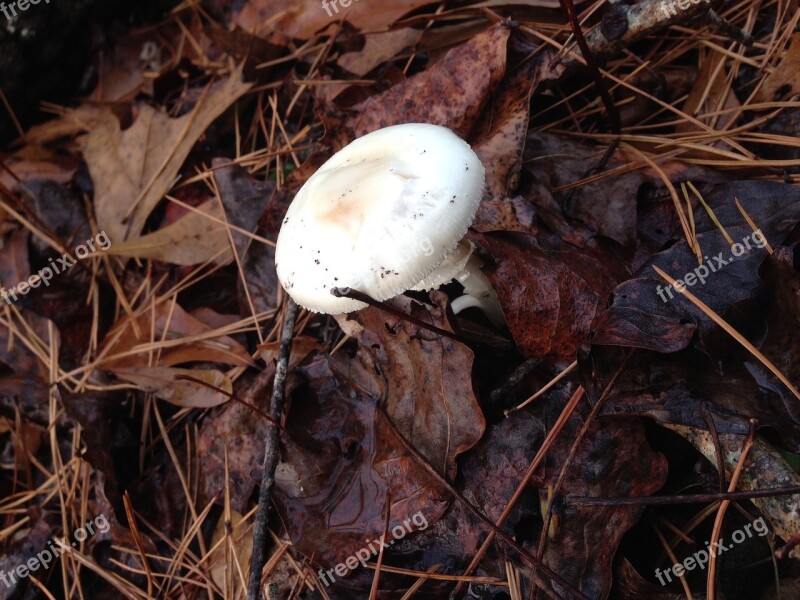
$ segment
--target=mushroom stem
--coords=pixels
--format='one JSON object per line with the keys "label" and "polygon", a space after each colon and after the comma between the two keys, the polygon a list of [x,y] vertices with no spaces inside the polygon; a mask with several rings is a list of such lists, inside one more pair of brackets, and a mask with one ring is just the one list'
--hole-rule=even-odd
{"label": "mushroom stem", "polygon": [[479,307],[494,325],[501,328],[506,324],[497,296],[492,287],[490,282],[481,269],[484,263],[474,252],[475,246],[471,241],[462,240],[457,246],[442,262],[438,267],[413,288],[417,290],[429,290],[436,289],[455,279],[464,286],[464,294],[451,302],[452,311],[457,314],[469,307]]}
{"label": "mushroom stem", "polygon": [[469,259],[460,274],[454,278],[464,286],[464,294],[454,300],[450,305],[455,315],[470,307],[477,307],[481,309],[489,320],[497,327],[504,327],[506,323],[498,298],[488,279],[481,269],[483,262],[480,258],[473,254]]}

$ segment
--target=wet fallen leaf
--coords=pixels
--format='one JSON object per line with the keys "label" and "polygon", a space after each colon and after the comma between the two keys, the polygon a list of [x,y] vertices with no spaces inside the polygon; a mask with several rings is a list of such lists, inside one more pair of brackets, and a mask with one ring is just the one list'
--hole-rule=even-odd
{"label": "wet fallen leaf", "polygon": [[585,249],[580,256],[568,245],[555,249],[544,248],[531,237],[519,235],[486,234],[472,237],[493,256],[495,264],[485,270],[497,294],[510,330],[518,347],[526,356],[550,357],[569,362],[573,361],[578,347],[588,339],[591,328],[605,307],[606,298],[613,285],[613,278],[619,275],[609,272],[609,263],[601,260],[603,252],[596,248],[594,254]]}
{"label": "wet fallen leaf", "polygon": [[743,247],[739,257],[733,255],[733,249],[702,207],[695,211],[694,220],[704,264],[700,266],[694,254],[683,241],[657,254],[641,268],[635,277],[619,285],[614,291],[613,303],[598,322],[593,340],[595,344],[631,346],[663,352],[672,352],[687,347],[695,331],[699,330],[703,341],[718,328],[711,320],[658,276],[650,265],[658,266],[676,279],[686,278],[692,293],[736,328],[749,318],[744,303],[754,299],[761,285],[757,269],[768,254],[761,243],[752,238],[754,232],[735,206],[735,197],[740,200],[767,240],[774,245],[781,243],[800,218],[800,191],[795,187],[772,182],[744,181],[715,186],[705,194],[706,201],[733,241]]}
{"label": "wet fallen leaf", "polygon": [[[448,501],[447,494],[406,453],[401,443],[386,425],[384,412],[376,406],[377,398],[361,388],[360,380],[368,376],[353,359],[342,360],[343,373],[327,355],[319,354],[295,371],[299,379],[293,392],[282,441],[284,450],[276,474],[276,501],[295,548],[307,556],[314,556],[326,567],[342,561],[365,545],[365,540],[380,538],[388,510],[389,528],[402,526],[403,521],[420,511],[432,524],[443,513]],[[348,372],[353,369],[357,378],[353,380]],[[415,438],[419,444],[423,438],[421,433]]]}
{"label": "wet fallen leaf", "polygon": [[485,109],[473,135],[473,149],[480,158],[486,170],[487,188],[482,199],[472,228],[482,232],[494,230],[515,231],[530,231],[535,218],[534,207],[521,198],[511,200],[518,187],[530,115],[530,101],[534,86],[532,68],[522,69],[511,78],[504,80],[495,96]]}
{"label": "wet fallen leaf", "polygon": [[403,123],[420,122],[444,125],[454,130],[462,137],[467,137],[482,110],[505,72],[508,38],[511,30],[502,25],[497,25],[448,52],[446,56],[427,70],[417,74],[384,92],[373,96],[355,108],[358,116],[348,119],[348,125],[357,137],[386,126]]}
{"label": "wet fallen leaf", "polygon": [[[590,427],[564,480],[563,492],[568,495],[600,497],[617,496],[646,496],[654,493],[662,487],[667,478],[667,462],[664,456],[652,450],[645,437],[643,424],[638,419],[597,419]],[[544,556],[548,565],[577,587],[590,598],[606,598],[611,588],[614,557],[623,536],[639,519],[644,510],[643,506],[593,506],[569,505],[559,513],[559,528],[555,539],[548,539]],[[588,404],[582,404],[582,409],[568,422],[565,433],[558,438],[549,459],[555,467],[548,478],[552,484],[588,411]]]}
{"label": "wet fallen leaf", "polygon": [[[256,480],[252,477],[255,467],[263,458],[267,422],[258,411],[268,411],[270,395],[264,394],[254,400],[255,406],[247,406],[237,401],[228,403],[203,422],[198,439],[198,453],[203,456],[200,478],[200,494],[202,502],[206,503],[227,488],[233,510],[244,511],[248,508],[248,502],[256,485]],[[316,340],[305,336],[296,336],[293,341],[290,363],[290,371],[294,371],[298,364],[306,359],[310,352],[322,350]],[[274,372],[277,349],[274,344],[262,348],[262,354],[268,374]],[[238,398],[243,401],[244,387],[237,383],[236,392]]]}
{"label": "wet fallen leaf", "polygon": [[[387,414],[407,440],[443,474],[455,476],[455,460],[457,456],[477,443],[485,428],[485,422],[474,391],[471,376],[473,353],[462,344],[434,335],[427,336],[415,327],[370,307],[358,312],[353,319],[360,325],[354,335],[359,342],[360,373],[363,378],[358,380],[362,390],[373,397],[385,399]],[[424,310],[418,303],[405,299],[397,299],[402,310],[440,327],[446,326],[442,310]],[[359,370],[353,369],[349,375],[355,378]]]}

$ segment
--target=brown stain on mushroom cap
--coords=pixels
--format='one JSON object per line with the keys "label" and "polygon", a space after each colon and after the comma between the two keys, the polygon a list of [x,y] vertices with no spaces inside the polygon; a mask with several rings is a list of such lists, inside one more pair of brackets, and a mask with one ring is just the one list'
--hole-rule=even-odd
{"label": "brown stain on mushroom cap", "polygon": [[362,198],[356,191],[345,192],[341,197],[332,200],[328,208],[320,211],[315,219],[317,220],[342,229],[344,233],[350,237],[355,238],[362,227],[365,219],[365,214],[363,209],[363,205],[366,199]]}
{"label": "brown stain on mushroom cap", "polygon": [[[328,199],[315,216],[316,221],[337,227],[351,239],[357,239],[360,231],[369,217],[377,217],[382,221],[399,223],[406,219],[411,218],[428,204],[431,199],[427,191],[419,197],[410,182],[417,182],[419,178],[409,172],[407,166],[386,158],[380,158],[373,161],[359,163],[340,169],[335,173],[328,174],[325,193]],[[395,197],[394,203],[386,204],[386,198],[377,198],[370,192],[369,185],[361,185],[376,177],[395,183],[391,187]],[[354,172],[358,175],[357,183],[353,183]],[[380,211],[386,214],[370,214]]]}

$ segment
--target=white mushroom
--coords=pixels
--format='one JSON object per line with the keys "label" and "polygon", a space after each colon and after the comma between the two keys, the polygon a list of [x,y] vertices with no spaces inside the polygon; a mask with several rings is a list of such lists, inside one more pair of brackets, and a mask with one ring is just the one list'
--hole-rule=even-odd
{"label": "white mushroom", "polygon": [[407,124],[388,127],[363,136],[336,153],[303,185],[288,209],[277,240],[276,259],[277,275],[287,293],[300,305],[317,313],[340,314],[365,308],[364,302],[331,294],[333,288],[355,289],[380,302],[412,289],[432,290],[454,279],[464,284],[466,298],[453,301],[454,313],[468,306],[479,306],[495,324],[505,323],[497,299],[474,254],[474,244],[462,240],[477,211],[485,180],[485,169],[468,144],[447,128],[428,124]]}

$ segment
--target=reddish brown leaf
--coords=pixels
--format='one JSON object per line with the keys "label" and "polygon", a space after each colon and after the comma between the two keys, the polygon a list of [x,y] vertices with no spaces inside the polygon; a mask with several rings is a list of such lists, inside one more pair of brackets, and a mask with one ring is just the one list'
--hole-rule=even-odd
{"label": "reddish brown leaf", "polygon": [[520,235],[510,236],[488,234],[473,237],[495,259],[495,265],[485,270],[496,292],[514,340],[526,356],[550,357],[571,362],[579,345],[587,340],[592,324],[605,307],[607,295],[613,286],[613,280],[606,263],[599,258],[603,255],[596,250],[594,255],[585,250],[582,256],[575,256],[575,251],[567,246],[562,250],[545,250],[532,238]]}
{"label": "reddish brown leaf", "polygon": [[[354,334],[360,343],[359,358],[362,364],[361,372],[371,377],[359,381],[365,390],[375,397],[386,399],[386,412],[400,431],[440,472],[451,477],[455,476],[455,457],[476,444],[485,430],[485,422],[474,392],[471,377],[473,354],[466,346],[435,334],[418,331],[417,327],[371,307],[355,314],[354,320],[362,327]],[[399,298],[394,302],[405,312],[439,327],[447,327],[442,309],[426,309],[420,304],[405,298]],[[382,377],[373,377],[372,373],[381,373]]]}
{"label": "reddish brown leaf", "polygon": [[348,125],[357,137],[386,126],[403,123],[416,122],[432,123],[449,127],[465,138],[472,129],[483,107],[505,73],[507,52],[506,47],[510,30],[502,25],[497,25],[448,52],[442,60],[425,71],[418,74],[380,94],[375,95],[356,107],[358,115],[348,120]]}
{"label": "reddish brown leaf", "polygon": [[295,549],[308,556],[314,555],[322,565],[339,563],[365,545],[365,540],[378,538],[383,533],[386,510],[390,510],[389,527],[402,526],[402,521],[421,511],[430,523],[439,518],[447,503],[447,495],[406,453],[400,442],[385,423],[386,416],[376,405],[377,398],[359,385],[377,377],[377,373],[359,373],[362,369],[360,362],[341,358],[334,365],[327,355],[318,354],[309,364],[296,371],[301,381],[292,396],[283,438],[284,452],[276,474],[276,497]]}
{"label": "reddish brown leaf", "polygon": [[472,228],[482,232],[494,230],[530,231],[534,220],[534,207],[523,198],[508,198],[517,190],[528,127],[531,96],[533,89],[532,68],[525,68],[503,82],[490,103],[486,107],[472,137],[474,149],[486,169],[487,186]]}

